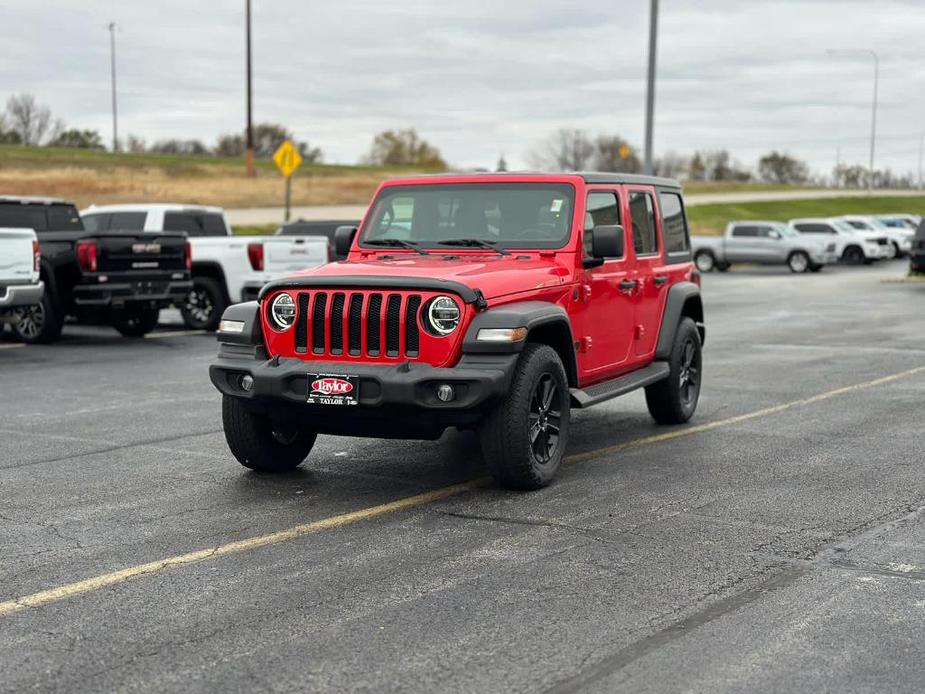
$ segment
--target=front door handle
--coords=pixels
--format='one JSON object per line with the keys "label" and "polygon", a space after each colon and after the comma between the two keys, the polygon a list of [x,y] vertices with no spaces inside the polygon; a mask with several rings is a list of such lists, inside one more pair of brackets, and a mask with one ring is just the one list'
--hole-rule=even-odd
{"label": "front door handle", "polygon": [[618,286],[621,292],[630,293],[637,285],[637,280],[623,280],[619,282]]}
{"label": "front door handle", "polygon": [[666,283],[667,283],[669,278],[666,276],[655,276],[654,279],[654,283],[656,286],[660,286]]}

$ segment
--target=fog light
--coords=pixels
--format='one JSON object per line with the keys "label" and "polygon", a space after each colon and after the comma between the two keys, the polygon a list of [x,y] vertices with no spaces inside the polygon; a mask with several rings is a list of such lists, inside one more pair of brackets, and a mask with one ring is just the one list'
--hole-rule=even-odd
{"label": "fog light", "polygon": [[452,400],[455,396],[455,390],[451,385],[447,384],[441,384],[437,389],[437,397],[440,401],[444,402],[448,402]]}
{"label": "fog light", "polygon": [[240,385],[243,390],[249,392],[253,389],[254,380],[250,374],[244,374],[240,379]]}

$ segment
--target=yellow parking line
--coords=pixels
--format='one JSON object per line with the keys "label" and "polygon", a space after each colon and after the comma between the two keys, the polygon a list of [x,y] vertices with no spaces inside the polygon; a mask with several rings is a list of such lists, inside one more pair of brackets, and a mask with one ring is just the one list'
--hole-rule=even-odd
{"label": "yellow parking line", "polygon": [[[439,501],[482,487],[489,482],[488,478],[480,478],[468,482],[447,486],[417,495],[300,525],[272,533],[232,542],[127,568],[122,570],[67,584],[0,603],[0,617],[7,616],[25,609],[45,605],[121,583],[140,576],[156,573],[169,568],[189,565],[299,538],[307,535]],[[737,416],[637,439],[620,444],[570,456],[565,462],[572,464],[620,451],[687,436],[782,412],[796,407],[809,405],[925,372],[925,365],[884,377],[840,388]]]}
{"label": "yellow parking line", "polygon": [[9,344],[0,344],[0,350],[5,349],[9,349],[20,348],[25,347],[25,343],[13,343]]}
{"label": "yellow parking line", "polygon": [[155,339],[172,337],[183,336],[202,335],[207,334],[208,331],[202,330],[175,330],[171,331],[156,332],[148,333],[145,337],[148,339]]}

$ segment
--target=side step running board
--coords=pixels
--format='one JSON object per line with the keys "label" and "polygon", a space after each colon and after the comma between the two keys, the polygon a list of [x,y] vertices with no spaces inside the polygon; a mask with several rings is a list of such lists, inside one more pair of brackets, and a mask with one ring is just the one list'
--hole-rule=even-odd
{"label": "side step running board", "polygon": [[623,395],[666,378],[670,371],[669,365],[663,361],[654,361],[643,369],[591,386],[584,390],[576,388],[570,388],[571,406],[575,408],[586,408],[616,397]]}

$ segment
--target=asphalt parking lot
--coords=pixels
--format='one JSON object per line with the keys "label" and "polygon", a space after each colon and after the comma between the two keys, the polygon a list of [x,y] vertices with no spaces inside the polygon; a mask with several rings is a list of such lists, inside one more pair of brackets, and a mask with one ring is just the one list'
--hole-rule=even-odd
{"label": "asphalt parking lot", "polygon": [[0,691],[575,691],[625,692],[920,691],[925,677],[925,482],[922,404],[925,394],[925,284],[884,282],[905,272],[900,261],[868,268],[829,268],[817,275],[795,276],[776,269],[747,269],[703,278],[707,331],[704,389],[693,422],[677,429],[653,425],[639,392],[575,416],[570,460],[550,489],[522,495],[487,486],[475,439],[456,432],[426,443],[323,437],[300,472],[275,478],[248,473],[229,455],[221,430],[219,398],[206,377],[216,340],[168,324],[145,340],[125,341],[112,329],[68,325],[60,344],[22,348],[6,337],[0,344]]}

